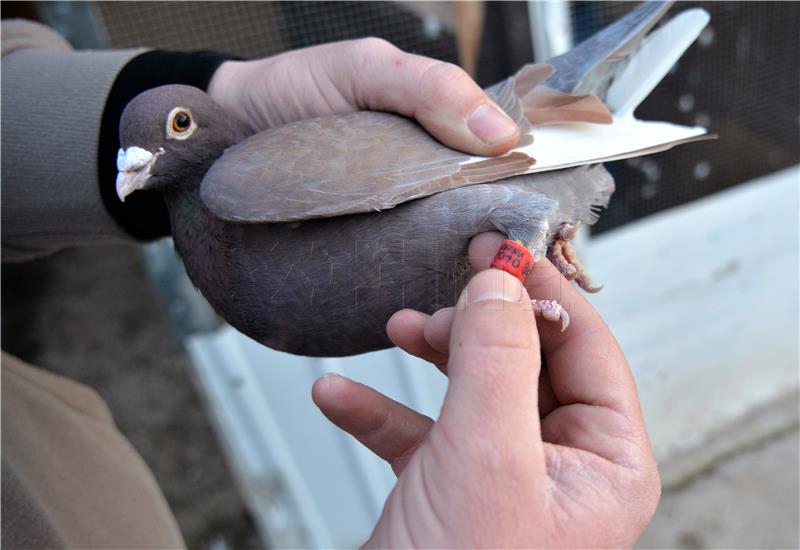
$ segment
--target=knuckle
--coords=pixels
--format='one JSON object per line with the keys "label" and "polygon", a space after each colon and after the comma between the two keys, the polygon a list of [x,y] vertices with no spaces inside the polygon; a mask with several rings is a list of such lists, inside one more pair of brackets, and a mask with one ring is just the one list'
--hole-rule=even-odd
{"label": "knuckle", "polygon": [[384,39],[376,37],[367,37],[355,41],[356,48],[361,51],[364,55],[380,59],[389,58],[403,52],[388,41]]}
{"label": "knuckle", "polygon": [[468,77],[466,73],[458,66],[448,62],[436,61],[429,66],[423,73],[422,77],[429,85],[434,86],[444,84],[453,83]]}
{"label": "knuckle", "polygon": [[453,91],[459,89],[465,82],[471,82],[471,80],[465,71],[459,67],[451,63],[437,61],[425,68],[420,75],[419,84],[421,90],[435,101],[438,100],[445,100],[450,97]]}

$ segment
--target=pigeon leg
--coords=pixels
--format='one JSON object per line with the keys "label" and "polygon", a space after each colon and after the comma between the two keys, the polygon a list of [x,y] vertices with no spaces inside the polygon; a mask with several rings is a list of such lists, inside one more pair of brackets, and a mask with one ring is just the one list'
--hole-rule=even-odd
{"label": "pigeon leg", "polygon": [[547,300],[533,299],[531,302],[535,315],[542,317],[549,321],[561,321],[561,330],[562,332],[569,326],[570,320],[567,312],[559,303],[554,300]]}
{"label": "pigeon leg", "polygon": [[549,246],[547,255],[550,260],[555,266],[564,276],[568,280],[573,280],[585,291],[589,293],[595,293],[601,290],[602,286],[592,286],[592,279],[583,267],[571,242],[576,235],[579,224],[574,224],[564,223],[560,227],[552,244]]}

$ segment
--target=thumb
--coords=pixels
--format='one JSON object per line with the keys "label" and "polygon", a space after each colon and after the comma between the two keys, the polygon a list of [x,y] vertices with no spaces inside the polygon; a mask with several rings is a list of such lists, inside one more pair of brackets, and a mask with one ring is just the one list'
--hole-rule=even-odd
{"label": "thumb", "polygon": [[495,447],[507,448],[518,443],[530,453],[532,445],[542,452],[538,410],[538,381],[541,365],[539,341],[529,297],[520,280],[500,270],[490,269],[476,275],[462,294],[456,307],[449,347],[448,375],[450,382],[440,418],[443,429],[447,429],[450,434],[473,435],[468,441],[488,442]]}
{"label": "thumb", "polygon": [[[414,118],[430,133],[445,145],[475,155],[491,156],[505,153],[519,142],[520,131],[514,121],[496,105],[465,71],[456,65],[404,52],[380,39],[365,39],[350,43],[359,51],[352,58],[358,60],[358,65],[349,68],[346,72],[358,106],[362,108],[390,111]],[[343,76],[334,80],[346,80]]]}
{"label": "thumb", "polygon": [[414,117],[429,132],[441,142],[453,148],[474,154],[488,156],[500,154],[517,145],[520,135],[520,130],[512,119],[490,99],[488,95],[471,79],[467,73],[457,66],[422,58],[418,63],[420,75],[414,95],[408,95],[409,101],[414,102]]}

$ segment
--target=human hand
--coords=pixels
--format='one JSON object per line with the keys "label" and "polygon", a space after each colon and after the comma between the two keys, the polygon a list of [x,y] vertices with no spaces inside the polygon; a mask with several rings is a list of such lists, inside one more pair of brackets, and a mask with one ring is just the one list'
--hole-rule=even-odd
{"label": "human hand", "polygon": [[[313,399],[329,419],[387,461],[399,477],[366,547],[617,547],[633,545],[653,515],[660,495],[659,477],[647,437],[634,382],[623,355],[611,333],[589,303],[544,259],[534,267],[524,286],[503,271],[486,269],[504,237],[496,233],[477,236],[470,245],[470,258],[478,271],[456,306],[429,316],[409,310],[400,311],[388,322],[388,334],[399,347],[438,366],[450,379],[440,418],[435,422],[363,385],[338,376],[324,376],[313,386]],[[537,326],[530,305],[529,293],[538,298],[557,299],[568,309],[573,324],[562,334],[554,323]]]}
{"label": "human hand", "polygon": [[521,133],[514,122],[506,116],[463,70],[455,65],[404,52],[382,39],[369,38],[320,45],[253,61],[227,61],[219,67],[209,84],[208,93],[226,109],[256,131],[298,120],[361,110],[389,111],[416,119],[426,130],[444,144],[471,154],[488,156],[502,154],[517,144]]}

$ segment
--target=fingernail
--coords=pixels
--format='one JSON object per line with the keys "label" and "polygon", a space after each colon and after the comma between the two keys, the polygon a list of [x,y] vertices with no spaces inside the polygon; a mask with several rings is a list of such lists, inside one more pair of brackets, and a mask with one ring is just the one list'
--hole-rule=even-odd
{"label": "fingernail", "polygon": [[516,126],[510,118],[496,106],[490,103],[484,103],[475,108],[469,116],[467,122],[468,126],[474,135],[484,142],[489,143],[494,143],[502,141],[513,135],[516,131]]}
{"label": "fingernail", "polygon": [[503,271],[496,269],[490,269],[477,274],[469,284],[467,290],[467,304],[473,304],[480,301],[499,300],[510,302],[518,302],[521,300],[523,287],[521,282],[516,278]]}

